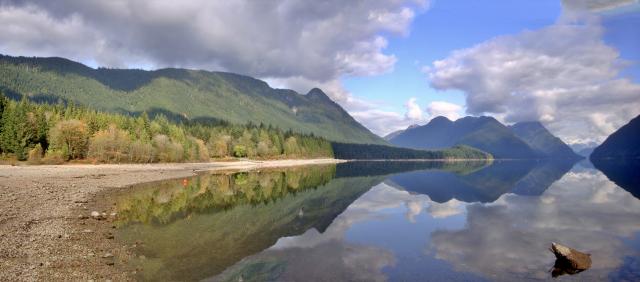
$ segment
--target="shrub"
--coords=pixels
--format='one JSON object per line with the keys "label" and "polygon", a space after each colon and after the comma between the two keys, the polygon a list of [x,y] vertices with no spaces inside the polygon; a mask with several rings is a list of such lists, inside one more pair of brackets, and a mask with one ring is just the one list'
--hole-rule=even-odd
{"label": "shrub", "polygon": [[96,132],[89,142],[88,156],[102,162],[113,162],[118,163],[123,161],[127,161],[131,158],[128,157],[131,140],[129,133],[116,127],[113,123],[108,129]]}
{"label": "shrub", "polygon": [[181,144],[172,141],[168,136],[164,135],[157,135],[153,137],[153,142],[156,149],[156,159],[160,162],[178,162],[183,160],[184,149]]}
{"label": "shrub", "polygon": [[190,144],[189,149],[190,147],[189,154],[189,160],[206,162],[209,161],[209,152],[206,145],[205,145],[204,141],[201,140],[193,137],[188,137],[188,141]]}
{"label": "shrub", "polygon": [[129,161],[136,163],[147,163],[154,162],[155,152],[153,145],[149,143],[145,143],[141,141],[135,141],[130,145],[129,152]]}
{"label": "shrub", "polygon": [[43,150],[40,144],[36,144],[36,146],[32,149],[30,150],[28,154],[28,158],[27,162],[30,164],[40,164],[42,161]]}
{"label": "shrub", "polygon": [[67,120],[58,122],[55,126],[50,129],[49,134],[50,147],[54,150],[61,152],[64,159],[66,160],[83,158],[86,154],[88,141],[86,124],[78,120]]}
{"label": "shrub", "polygon": [[47,151],[42,161],[43,164],[49,164],[51,165],[56,164],[60,164],[64,163],[65,159],[64,154],[62,151],[56,150],[47,150]]}
{"label": "shrub", "polygon": [[211,157],[227,157],[229,154],[229,144],[231,141],[231,136],[227,135],[222,135],[220,136],[216,136],[212,137],[209,141],[209,151],[211,155]]}
{"label": "shrub", "polygon": [[246,149],[245,146],[241,145],[235,145],[233,148],[233,153],[235,157],[246,157],[247,155]]}

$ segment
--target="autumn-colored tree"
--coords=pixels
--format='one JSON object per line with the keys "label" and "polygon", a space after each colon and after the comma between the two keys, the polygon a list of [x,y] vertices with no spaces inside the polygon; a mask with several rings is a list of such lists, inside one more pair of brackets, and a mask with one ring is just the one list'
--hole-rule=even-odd
{"label": "autumn-colored tree", "polygon": [[87,126],[84,122],[73,119],[71,120],[66,120],[58,122],[49,132],[50,148],[52,150],[59,150],[63,155],[66,160],[83,158],[86,155],[88,142],[87,130]]}

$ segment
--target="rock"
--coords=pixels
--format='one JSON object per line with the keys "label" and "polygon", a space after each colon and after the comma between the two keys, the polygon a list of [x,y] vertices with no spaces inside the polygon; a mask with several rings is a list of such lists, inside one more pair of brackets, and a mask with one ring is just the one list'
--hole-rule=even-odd
{"label": "rock", "polygon": [[570,274],[570,275],[578,273],[588,269],[591,267],[591,259],[590,254],[580,252],[572,248],[553,242],[549,250],[556,256],[556,260],[552,272],[552,276],[555,277],[565,274]]}
{"label": "rock", "polygon": [[103,255],[103,258],[112,258],[113,256],[113,254],[109,253],[107,253]]}
{"label": "rock", "polygon": [[92,211],[91,214],[90,214],[92,218],[100,220],[98,219],[101,219],[101,214],[97,211]]}

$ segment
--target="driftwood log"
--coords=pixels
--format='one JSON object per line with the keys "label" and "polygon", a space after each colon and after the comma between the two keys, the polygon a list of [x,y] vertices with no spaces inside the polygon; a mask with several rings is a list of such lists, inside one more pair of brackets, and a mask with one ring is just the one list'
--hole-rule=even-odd
{"label": "driftwood log", "polygon": [[572,248],[555,243],[552,243],[550,250],[556,257],[556,261],[553,268],[552,272],[552,276],[555,277],[565,274],[575,274],[591,268],[591,259],[590,254],[584,253],[576,250]]}

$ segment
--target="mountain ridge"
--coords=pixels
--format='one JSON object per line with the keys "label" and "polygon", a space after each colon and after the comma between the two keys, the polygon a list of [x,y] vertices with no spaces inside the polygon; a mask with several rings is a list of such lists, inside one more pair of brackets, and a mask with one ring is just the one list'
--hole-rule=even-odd
{"label": "mountain ridge", "polygon": [[544,125],[538,121],[528,121],[516,123],[510,126],[509,127],[515,135],[519,137],[533,149],[550,158],[566,158],[579,159],[583,157],[578,154],[559,138],[555,136],[544,127]]}
{"label": "mountain ridge", "polygon": [[189,119],[209,119],[222,120],[237,124],[262,123],[301,133],[312,134],[334,141],[368,144],[388,144],[383,139],[368,130],[318,88],[311,89],[306,95],[287,89],[278,89],[270,87],[266,82],[249,76],[225,72],[171,68],[165,68],[154,70],[92,68],[78,62],[58,57],[41,58],[35,57],[16,57],[0,55],[0,89],[15,99],[23,95],[29,96],[32,100],[54,102],[59,100],[72,102],[100,110],[125,113],[139,113],[156,109]]}
{"label": "mountain ridge", "polygon": [[594,149],[590,156],[590,160],[599,159],[640,159],[640,115],[638,115],[606,138],[606,140],[600,145]]}
{"label": "mountain ridge", "polygon": [[411,129],[407,129],[388,140],[393,144],[418,149],[440,149],[458,145],[467,145],[487,152],[498,158],[532,159],[547,158],[579,158],[572,149],[558,138],[554,136],[539,122],[517,124],[510,127],[504,125],[492,117],[485,116],[475,117],[469,116],[452,121],[445,117],[440,116],[433,119],[427,124]]}

